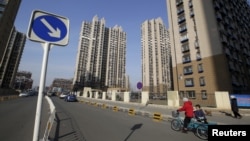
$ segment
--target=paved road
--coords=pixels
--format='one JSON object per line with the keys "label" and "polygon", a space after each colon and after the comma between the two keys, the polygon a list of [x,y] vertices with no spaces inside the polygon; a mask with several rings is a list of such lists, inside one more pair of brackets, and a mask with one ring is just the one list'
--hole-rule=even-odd
{"label": "paved road", "polygon": [[[101,141],[105,140],[120,141],[136,141],[141,140],[148,141],[155,140],[159,141],[169,139],[177,141],[182,141],[183,139],[192,141],[201,140],[191,133],[185,134],[171,130],[169,120],[171,116],[171,112],[174,108],[164,106],[146,105],[108,101],[92,99],[80,99],[84,102],[66,102],[56,97],[51,97],[56,107],[56,118],[51,130],[50,137],[50,141]],[[0,102],[0,140],[7,141],[32,141],[37,97],[33,97],[21,98]],[[250,117],[247,110],[245,110],[243,119],[235,119],[217,111],[213,112],[213,115],[208,117],[208,120],[217,122],[221,124],[250,124]],[[39,137],[41,140],[46,125],[49,111],[49,107],[45,98],[42,111],[41,126]],[[157,121],[152,120],[152,114],[157,112],[158,113],[162,113],[164,120],[155,122]],[[128,114],[128,109],[132,108],[136,110],[136,115],[132,116]],[[114,106],[118,107],[118,111],[113,111]],[[101,107],[105,104],[108,108]]]}
{"label": "paved road", "polygon": [[187,134],[179,132],[173,131],[170,126],[170,122],[163,122],[155,121],[150,118],[145,117],[141,116],[133,116],[128,114],[128,113],[116,111],[106,108],[104,108],[89,104],[77,102],[66,102],[56,97],[52,97],[52,100],[57,110],[56,115],[56,121],[53,127],[52,131],[50,135],[50,139],[56,141],[154,141],[152,140],[161,141],[171,140],[178,141],[183,141],[184,139],[187,141],[197,141],[201,140],[192,133],[191,132]]}
{"label": "paved road", "polygon": [[[33,97],[28,97],[18,98],[6,101],[4,101],[0,102],[0,114],[1,112],[0,121],[0,140],[3,141],[32,141],[33,137],[33,133],[35,117],[37,100],[37,96],[31,96]],[[43,137],[48,117],[48,113],[49,109],[48,104],[44,98],[44,100],[42,110],[41,124],[40,127],[41,127],[39,136],[40,140]]]}

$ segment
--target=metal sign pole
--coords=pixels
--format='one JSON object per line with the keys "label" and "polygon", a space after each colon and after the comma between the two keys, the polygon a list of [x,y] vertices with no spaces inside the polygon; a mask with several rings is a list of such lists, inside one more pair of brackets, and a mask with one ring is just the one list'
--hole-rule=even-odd
{"label": "metal sign pole", "polygon": [[40,81],[39,92],[38,96],[36,112],[35,121],[33,137],[33,141],[38,141],[39,136],[40,122],[41,114],[42,104],[43,94],[45,86],[46,74],[47,70],[48,56],[50,48],[50,43],[46,42],[48,43],[42,44],[44,45],[43,47],[44,51],[42,67]]}

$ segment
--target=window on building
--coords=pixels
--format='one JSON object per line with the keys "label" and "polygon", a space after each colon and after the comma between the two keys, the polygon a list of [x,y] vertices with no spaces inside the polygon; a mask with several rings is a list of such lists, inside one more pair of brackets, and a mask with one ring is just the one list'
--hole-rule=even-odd
{"label": "window on building", "polygon": [[183,56],[183,63],[186,63],[191,62],[190,54],[187,54]]}
{"label": "window on building", "polygon": [[207,94],[206,90],[202,90],[201,92],[201,96],[202,100],[208,99],[207,98]]}
{"label": "window on building", "polygon": [[193,78],[186,78],[185,81],[185,85],[186,87],[190,87],[194,86],[194,83]]}
{"label": "window on building", "polygon": [[179,96],[181,100],[183,97],[186,97],[184,91],[179,91]]}
{"label": "window on building", "polygon": [[235,77],[234,73],[232,76],[232,84],[235,86],[239,86],[238,80],[236,75]]}
{"label": "window on building", "polygon": [[177,14],[180,14],[184,12],[184,10],[183,6],[179,6],[177,9]]}
{"label": "window on building", "polygon": [[183,0],[176,0],[176,4],[177,6],[183,3]]}
{"label": "window on building", "polygon": [[229,64],[229,69],[234,71],[235,70],[235,66],[233,61],[230,61]]}
{"label": "window on building", "polygon": [[193,4],[192,5],[192,0],[189,0],[189,7],[192,8]]}
{"label": "window on building", "polygon": [[194,12],[193,9],[190,9],[190,17],[193,17],[194,16]]}
{"label": "window on building", "polygon": [[192,66],[186,66],[186,68],[185,66],[183,70],[184,74],[185,75],[192,74],[193,73],[192,68]]}
{"label": "window on building", "polygon": [[205,78],[204,77],[201,77],[199,78],[200,86],[205,86]]}
{"label": "window on building", "polygon": [[179,31],[181,33],[187,31],[187,29],[186,24],[182,24],[181,26],[180,24]]}
{"label": "window on building", "polygon": [[186,91],[187,97],[193,99],[195,99],[196,98],[195,93],[195,91]]}
{"label": "window on building", "polygon": [[183,43],[187,41],[188,41],[188,36],[185,32],[185,34],[181,35],[180,40],[181,43]]}
{"label": "window on building", "polygon": [[198,40],[195,40],[194,44],[195,48],[199,48],[199,44]]}
{"label": "window on building", "polygon": [[183,44],[182,47],[182,52],[186,52],[189,51],[189,45],[187,44]]}
{"label": "window on building", "polygon": [[196,58],[197,60],[201,60],[201,56],[200,52],[197,52],[196,54]]}
{"label": "window on building", "polygon": [[198,71],[199,73],[203,72],[203,65],[202,64],[198,64]]}
{"label": "window on building", "polygon": [[178,23],[180,24],[184,22],[185,20],[185,16],[186,15],[182,14],[178,17]]}

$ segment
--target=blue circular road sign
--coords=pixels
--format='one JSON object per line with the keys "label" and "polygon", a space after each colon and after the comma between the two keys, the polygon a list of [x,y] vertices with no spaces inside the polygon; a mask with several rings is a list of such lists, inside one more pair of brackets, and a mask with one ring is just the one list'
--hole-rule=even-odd
{"label": "blue circular road sign", "polygon": [[142,82],[138,82],[137,84],[137,88],[140,89],[144,86],[143,85]]}
{"label": "blue circular road sign", "polygon": [[65,24],[58,18],[53,16],[47,15],[42,15],[44,16],[40,16],[33,20],[32,27],[35,34],[40,38],[46,41],[52,42],[56,42],[61,40],[64,39],[67,34],[67,28]]}

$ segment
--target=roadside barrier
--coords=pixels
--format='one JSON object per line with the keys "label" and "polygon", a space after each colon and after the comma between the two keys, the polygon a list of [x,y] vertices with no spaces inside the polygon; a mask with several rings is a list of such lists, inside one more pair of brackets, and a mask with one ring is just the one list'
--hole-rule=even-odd
{"label": "roadside barrier", "polygon": [[16,95],[12,95],[10,96],[0,96],[0,101],[5,101],[18,98],[20,96]]}
{"label": "roadside barrier", "polygon": [[97,103],[95,102],[91,104],[94,106],[97,106]]}
{"label": "roadside barrier", "polygon": [[135,111],[132,107],[130,110],[129,108],[128,114],[131,115],[135,115]]}
{"label": "roadside barrier", "polygon": [[102,104],[102,108],[105,109],[107,108],[106,104]]}
{"label": "roadside barrier", "polygon": [[155,121],[161,121],[163,119],[161,113],[154,113],[153,118]]}
{"label": "roadside barrier", "polygon": [[44,97],[47,99],[47,100],[49,104],[50,108],[50,113],[49,120],[48,120],[46,128],[44,134],[43,141],[48,141],[48,139],[53,123],[55,118],[55,114],[56,112],[55,107],[51,99],[47,96]]}
{"label": "roadside barrier", "polygon": [[118,111],[118,107],[116,106],[114,106],[113,109],[113,111]]}

